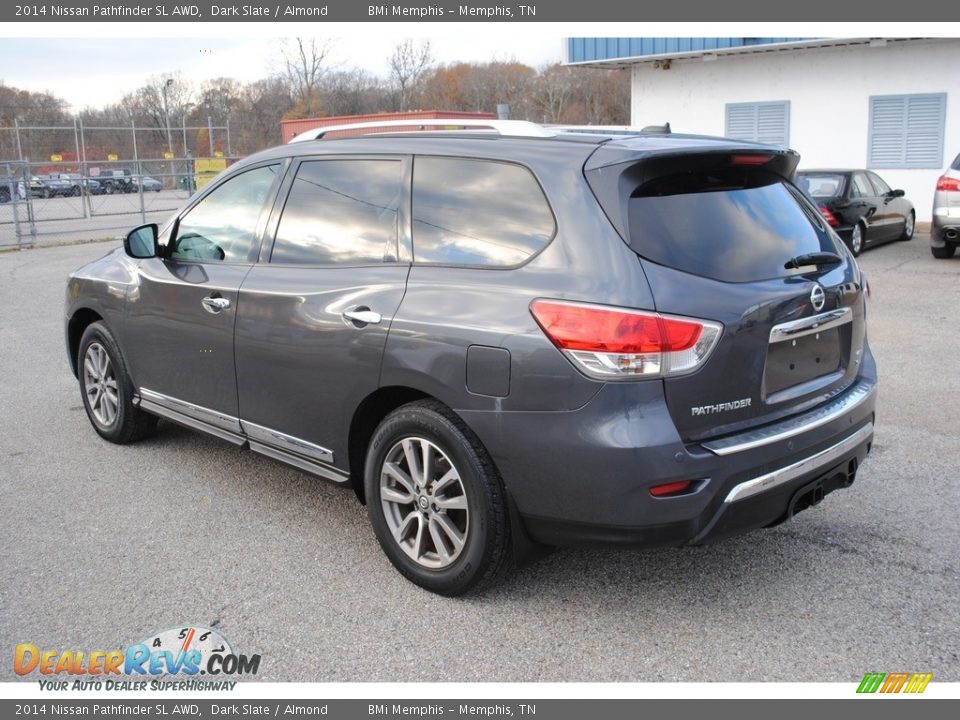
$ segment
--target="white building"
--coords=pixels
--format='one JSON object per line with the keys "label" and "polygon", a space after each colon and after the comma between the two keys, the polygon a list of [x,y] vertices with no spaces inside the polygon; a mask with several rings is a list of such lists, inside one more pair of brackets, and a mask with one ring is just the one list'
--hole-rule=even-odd
{"label": "white building", "polygon": [[626,38],[568,38],[567,64],[600,67],[630,67],[632,74],[631,125],[640,126],[669,122],[674,130],[741,138],[789,146],[801,153],[801,168],[832,167],[863,167],[872,169],[895,188],[902,188],[915,205],[918,221],[929,221],[935,184],[941,172],[960,152],[960,39]]}

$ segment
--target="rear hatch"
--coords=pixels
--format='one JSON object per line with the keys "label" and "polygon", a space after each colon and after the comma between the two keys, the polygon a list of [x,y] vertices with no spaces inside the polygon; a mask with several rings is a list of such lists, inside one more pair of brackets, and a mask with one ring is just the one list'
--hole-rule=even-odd
{"label": "rear hatch", "polygon": [[754,145],[734,146],[713,141],[716,145],[671,152],[664,142],[653,152],[636,152],[628,160],[630,142],[608,144],[592,156],[584,171],[601,205],[628,245],[635,251],[651,286],[658,313],[713,321],[724,326],[719,340],[704,361],[690,372],[663,378],[665,397],[674,422],[685,440],[696,441],[744,430],[811,409],[850,386],[857,377],[864,341],[864,297],[859,269],[809,199],[789,182],[799,157],[794,153]]}

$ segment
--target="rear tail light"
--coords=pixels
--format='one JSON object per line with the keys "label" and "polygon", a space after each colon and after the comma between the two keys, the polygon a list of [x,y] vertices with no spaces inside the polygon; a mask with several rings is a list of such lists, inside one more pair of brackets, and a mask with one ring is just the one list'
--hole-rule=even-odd
{"label": "rear tail light", "polygon": [[829,208],[824,205],[820,205],[819,210],[821,214],[828,224],[832,227],[836,227],[839,225],[839,221]]}
{"label": "rear tail light", "polygon": [[598,379],[627,379],[664,377],[689,373],[703,364],[718,341],[723,325],[703,320],[668,316],[653,312],[553,300],[535,300],[530,307],[533,317],[547,336],[583,373]]}
{"label": "rear tail light", "polygon": [[960,191],[960,179],[944,175],[940,177],[937,182],[936,189],[938,191]]}

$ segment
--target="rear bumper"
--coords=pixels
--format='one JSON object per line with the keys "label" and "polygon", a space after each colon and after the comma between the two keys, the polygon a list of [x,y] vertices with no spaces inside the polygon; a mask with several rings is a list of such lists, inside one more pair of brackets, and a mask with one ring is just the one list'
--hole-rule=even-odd
{"label": "rear bumper", "polygon": [[[494,457],[527,531],[533,540],[556,545],[607,545],[636,546],[697,544],[781,522],[837,489],[849,486],[872,445],[876,380],[872,356],[867,352],[860,377],[854,385],[817,409],[761,429],[702,443],[684,443],[678,436],[657,383],[608,385],[584,408],[567,413],[461,413]],[[649,493],[652,486],[682,480],[695,480],[696,491],[684,495],[656,498]]]}
{"label": "rear bumper", "polygon": [[960,208],[935,208],[932,220],[930,238],[931,244],[935,247],[943,247],[946,242],[956,243],[960,241]]}

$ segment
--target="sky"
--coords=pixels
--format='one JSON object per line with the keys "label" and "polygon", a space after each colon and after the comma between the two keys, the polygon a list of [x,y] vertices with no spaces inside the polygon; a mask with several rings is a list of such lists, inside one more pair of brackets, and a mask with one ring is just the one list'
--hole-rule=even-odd
{"label": "sky", "polygon": [[[49,91],[68,102],[73,112],[118,102],[126,94],[143,85],[150,76],[179,72],[198,88],[203,80],[219,77],[232,77],[244,83],[260,79],[279,70],[280,38],[193,37],[133,38],[8,38],[0,38],[0,83],[32,91]],[[449,34],[429,37],[435,61],[442,63],[465,61],[515,60],[537,67],[561,60],[562,36],[549,33],[518,41],[516,36],[485,34],[481,38]],[[383,78],[388,75],[387,59],[402,36],[381,35],[374,37],[348,36],[334,39],[333,61],[344,68],[358,67]]]}

